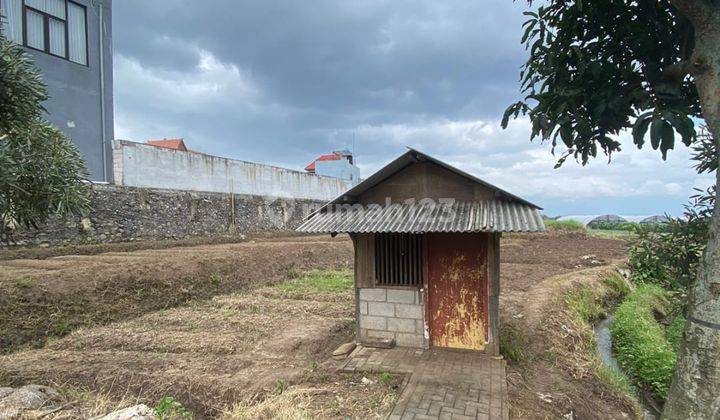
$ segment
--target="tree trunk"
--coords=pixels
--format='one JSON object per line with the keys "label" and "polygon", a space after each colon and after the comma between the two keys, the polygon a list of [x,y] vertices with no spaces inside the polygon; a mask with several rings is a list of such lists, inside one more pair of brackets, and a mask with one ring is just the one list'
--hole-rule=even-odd
{"label": "tree trunk", "polygon": [[[689,297],[689,309],[688,318],[672,384],[664,410],[663,419],[673,420],[678,419],[720,419],[720,205],[720,201],[716,201],[707,244],[698,272],[697,278]],[[720,6],[711,0],[670,0],[692,22],[695,29],[695,47],[692,58],[693,74],[700,97],[704,118],[715,141],[720,141]],[[716,191],[720,193],[720,171],[716,171]]]}

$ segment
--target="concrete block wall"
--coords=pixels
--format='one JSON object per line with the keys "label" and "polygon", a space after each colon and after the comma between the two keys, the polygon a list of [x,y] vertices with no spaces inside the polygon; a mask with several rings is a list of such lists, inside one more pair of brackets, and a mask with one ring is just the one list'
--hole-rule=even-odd
{"label": "concrete block wall", "polygon": [[123,140],[114,140],[113,145],[113,160],[114,184],[135,187],[206,192],[229,193],[270,197],[278,197],[288,199],[329,201],[344,193],[354,185],[354,181],[324,176],[267,165],[214,156],[196,152],[184,152]]}
{"label": "concrete block wall", "polygon": [[326,202],[315,200],[293,200],[271,197],[203,192],[125,187],[101,184],[93,184],[89,190],[90,210],[87,216],[51,217],[37,229],[18,228],[12,235],[15,245],[58,245],[164,239],[181,239],[199,236],[238,236],[248,233],[294,230],[313,211]]}
{"label": "concrete block wall", "polygon": [[407,347],[428,348],[428,341],[425,337],[424,328],[424,313],[421,294],[420,290],[381,288],[359,288],[359,341],[361,342],[367,339],[393,338],[398,346]]}

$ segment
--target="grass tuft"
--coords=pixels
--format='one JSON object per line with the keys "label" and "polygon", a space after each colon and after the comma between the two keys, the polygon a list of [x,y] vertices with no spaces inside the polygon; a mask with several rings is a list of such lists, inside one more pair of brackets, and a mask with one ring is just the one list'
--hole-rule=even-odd
{"label": "grass tuft", "polygon": [[605,365],[602,361],[598,360],[597,362],[596,371],[599,377],[602,381],[613,389],[626,395],[633,396],[637,395],[637,391],[628,377],[625,373],[615,367]]}
{"label": "grass tuft", "polygon": [[499,338],[500,354],[506,359],[517,362],[523,362],[529,359],[529,355],[528,351],[530,343],[528,336],[524,330],[512,324],[502,324],[500,328]]}
{"label": "grass tuft", "polygon": [[301,294],[314,293],[347,293],[351,291],[353,286],[353,279],[351,270],[312,270],[275,286],[278,289],[284,292]]}
{"label": "grass tuft", "polygon": [[547,229],[553,231],[578,232],[582,232],[586,231],[585,226],[581,222],[573,220],[566,220],[562,221],[558,220],[547,220],[544,222]]}
{"label": "grass tuft", "polygon": [[564,298],[566,307],[573,315],[577,317],[579,321],[590,324],[593,324],[606,317],[607,314],[603,305],[604,301],[596,290],[589,286],[584,284],[576,286],[573,290],[566,293]]}
{"label": "grass tuft", "polygon": [[22,277],[24,278],[19,278],[15,280],[15,284],[18,288],[25,289],[32,287],[35,281],[31,278],[27,277]]}

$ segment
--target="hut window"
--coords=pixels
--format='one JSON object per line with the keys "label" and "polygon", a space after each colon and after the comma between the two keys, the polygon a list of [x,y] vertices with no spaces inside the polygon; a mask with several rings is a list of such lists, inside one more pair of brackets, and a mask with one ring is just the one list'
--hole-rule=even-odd
{"label": "hut window", "polygon": [[375,235],[375,269],[377,285],[398,286],[423,286],[423,265],[422,236],[415,234],[379,233]]}

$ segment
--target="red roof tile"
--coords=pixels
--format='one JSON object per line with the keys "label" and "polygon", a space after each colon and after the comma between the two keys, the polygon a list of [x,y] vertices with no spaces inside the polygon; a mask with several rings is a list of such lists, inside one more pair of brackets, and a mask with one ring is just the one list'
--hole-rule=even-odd
{"label": "red roof tile", "polygon": [[340,160],[341,158],[340,154],[336,153],[331,153],[333,154],[325,154],[320,156],[314,161],[308,165],[306,166],[305,170],[310,172],[314,172],[315,170],[315,162],[320,161],[329,161]]}
{"label": "red roof tile", "polygon": [[149,140],[146,143],[154,146],[182,151],[188,151],[187,147],[186,147],[182,138],[176,139]]}

